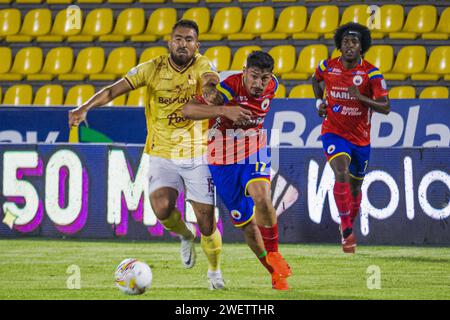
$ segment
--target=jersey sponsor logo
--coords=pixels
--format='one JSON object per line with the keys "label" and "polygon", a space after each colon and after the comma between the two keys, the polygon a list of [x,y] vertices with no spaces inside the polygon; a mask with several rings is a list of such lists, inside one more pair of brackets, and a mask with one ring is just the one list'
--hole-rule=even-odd
{"label": "jersey sponsor logo", "polygon": [[178,97],[174,98],[164,97],[158,97],[158,103],[161,104],[168,105],[176,103],[180,104],[184,104],[188,102],[192,98],[188,97]]}
{"label": "jersey sponsor logo", "polygon": [[330,90],[330,94],[334,99],[351,100],[352,100],[352,98],[348,92],[346,92],[340,91]]}
{"label": "jersey sponsor logo", "polygon": [[335,104],[337,105],[333,105],[332,110],[332,111],[336,113],[340,112],[340,111],[342,107],[341,105]]}
{"label": "jersey sponsor logo", "polygon": [[231,210],[231,215],[234,219],[238,220],[241,219],[242,215],[238,210]]}
{"label": "jersey sponsor logo", "polygon": [[362,76],[358,75],[357,75],[353,77],[353,84],[355,84],[357,86],[361,85],[363,81],[363,80]]}
{"label": "jersey sponsor logo", "polygon": [[336,149],[335,145],[330,145],[327,149],[327,153],[330,154],[332,154]]}
{"label": "jersey sponsor logo", "polygon": [[189,124],[189,120],[188,122],[187,119],[180,115],[176,112],[173,113],[168,115],[167,118],[169,120],[168,124],[169,126],[173,126],[177,128],[182,128],[188,125]]}
{"label": "jersey sponsor logo", "polygon": [[341,113],[342,115],[353,116],[361,116],[362,114],[358,107],[351,107],[343,106]]}
{"label": "jersey sponsor logo", "polygon": [[270,99],[266,98],[261,104],[261,108],[264,112],[265,111],[269,108],[270,103]]}

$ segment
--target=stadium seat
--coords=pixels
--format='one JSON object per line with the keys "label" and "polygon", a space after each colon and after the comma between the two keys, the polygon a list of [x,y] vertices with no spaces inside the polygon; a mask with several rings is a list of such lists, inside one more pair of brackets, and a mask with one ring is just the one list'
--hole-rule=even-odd
{"label": "stadium seat", "polygon": [[146,103],[146,92],[147,88],[146,87],[142,87],[132,91],[128,94],[128,97],[126,105],[129,106],[138,106],[145,107]]}
{"label": "stadium seat", "polygon": [[298,58],[296,67],[294,71],[290,73],[286,73],[282,75],[282,79],[287,80],[305,80],[309,78],[315,71],[318,65],[321,60],[328,59],[328,48],[324,45],[321,44],[317,45],[311,45],[304,47],[300,53]]}
{"label": "stadium seat", "polygon": [[52,21],[51,11],[48,9],[33,9],[28,12],[25,17],[20,31],[17,35],[10,35],[6,37],[6,42],[30,42],[35,37],[47,34],[50,32]]}
{"label": "stadium seat", "polygon": [[401,48],[397,55],[394,65],[392,69],[389,73],[384,73],[384,78],[387,80],[398,80],[403,81],[412,74],[417,73],[423,72],[425,68],[426,62],[426,51],[425,47],[421,46],[406,46]]}
{"label": "stadium seat", "polygon": [[421,34],[423,39],[440,40],[448,40],[450,33],[450,7],[448,7],[441,13],[440,17],[439,22],[435,30],[431,32]]}
{"label": "stadium seat", "polygon": [[39,4],[43,2],[43,0],[16,0],[15,2],[18,4]]}
{"label": "stadium seat", "polygon": [[76,28],[72,25],[72,21],[67,17],[67,10],[65,9],[58,12],[54,20],[53,26],[49,34],[37,37],[36,40],[39,42],[62,42],[67,36],[71,36],[76,35],[80,33],[81,29]]}
{"label": "stadium seat", "polygon": [[182,17],[184,19],[192,20],[196,22],[198,26],[199,30],[199,34],[202,34],[208,32],[210,27],[210,12],[208,8],[206,7],[194,7],[196,8],[191,8],[186,11],[185,12]]}
{"label": "stadium seat", "polygon": [[379,27],[375,24],[375,28],[371,32],[371,37],[374,39],[381,39],[385,37],[389,33],[394,32],[398,32],[402,29],[404,22],[404,9],[402,5],[396,4],[389,4],[381,6],[379,16],[375,15],[375,19],[380,19],[380,23]]}
{"label": "stadium seat", "polygon": [[229,70],[230,65],[231,61],[231,49],[227,46],[214,46],[216,47],[211,47],[206,50],[204,54],[207,58],[208,57],[211,62],[216,68],[218,72]]}
{"label": "stadium seat", "polygon": [[17,34],[19,32],[21,24],[21,14],[19,10],[17,9],[2,9],[4,10],[0,10],[0,37],[9,36]]}
{"label": "stadium seat", "polygon": [[104,35],[111,33],[113,25],[113,13],[112,9],[108,8],[103,8],[99,9],[95,9],[89,12],[87,16],[81,33],[78,35],[69,36],[66,41],[73,42],[92,42],[96,37]]}
{"label": "stadium seat", "polygon": [[270,49],[268,53],[271,55],[275,62],[273,73],[277,75],[287,73],[293,71],[295,66],[296,52],[295,47],[291,45],[279,45],[281,46],[276,46]]}
{"label": "stadium seat", "polygon": [[374,65],[379,69],[381,73],[385,73],[391,71],[393,65],[394,55],[394,50],[392,46],[388,45],[373,45],[365,54],[364,59]]}
{"label": "stadium seat", "polygon": [[273,30],[275,21],[275,11],[272,7],[266,6],[259,7],[255,7],[249,10],[248,14],[247,14],[243,28],[241,32],[228,35],[228,40],[252,40],[256,37],[262,34],[270,32]]}
{"label": "stadium seat", "polygon": [[259,2],[263,2],[266,0],[238,0],[238,2],[243,3],[254,3]]}
{"label": "stadium seat", "polygon": [[217,41],[221,40],[225,36],[236,33],[240,31],[242,27],[243,17],[243,13],[241,8],[237,7],[225,7],[218,10],[215,15],[213,21],[210,31],[208,33],[199,35],[199,41]]}
{"label": "stadium seat", "polygon": [[279,15],[278,18],[277,24],[274,31],[266,33],[261,34],[261,39],[266,40],[285,40],[291,35],[295,33],[299,33],[304,31],[306,26],[307,18],[307,12],[306,7],[302,6],[291,6],[283,9]]}
{"label": "stadium seat", "polygon": [[135,0],[107,0],[108,3],[124,4],[127,4],[135,2]]}
{"label": "stadium seat", "polygon": [[437,11],[435,6],[429,5],[420,5],[412,8],[409,12],[404,26],[401,32],[393,32],[389,33],[389,38],[394,39],[408,39],[413,40],[417,38],[419,34],[433,31],[435,29],[437,18]]}
{"label": "stadium seat", "polygon": [[139,0],[140,3],[144,3],[159,4],[164,3],[167,1],[165,0]]}
{"label": "stadium seat", "polygon": [[34,100],[33,105],[44,106],[63,106],[63,98],[64,90],[61,85],[46,85],[39,88],[36,93]]}
{"label": "stadium seat", "polygon": [[31,105],[32,101],[33,91],[31,85],[25,84],[19,84],[21,85],[16,85],[9,87],[5,94],[3,102],[3,105],[12,105],[16,106],[21,105]]}
{"label": "stadium seat", "polygon": [[70,4],[74,1],[70,0],[46,0],[45,2],[48,4]]}
{"label": "stadium seat", "polygon": [[10,4],[12,1],[13,0],[0,0],[0,4]]}
{"label": "stadium seat", "polygon": [[281,84],[279,84],[278,88],[275,94],[275,98],[281,98],[279,99],[286,98],[286,89],[285,85]]}
{"label": "stadium seat", "polygon": [[[341,21],[339,25],[341,26],[350,22],[354,22],[366,25],[368,20],[370,16],[370,12],[368,12],[368,5],[351,5],[347,7],[346,7],[343,12],[342,14]],[[323,35],[327,39],[332,39],[334,36],[334,32],[330,32]]]}
{"label": "stadium seat", "polygon": [[112,107],[116,106],[120,106],[121,107],[126,106],[126,94],[123,94],[117,97],[113,100],[104,106]]}
{"label": "stadium seat", "polygon": [[64,81],[81,81],[85,79],[87,75],[96,74],[101,73],[103,69],[105,60],[103,48],[99,47],[89,47],[83,49],[79,52],[73,69],[71,73],[58,75],[58,79]]}
{"label": "stadium seat", "polygon": [[37,47],[26,47],[17,52],[14,58],[14,62],[11,69],[8,73],[0,74],[0,80],[7,81],[20,81],[27,75],[38,73],[42,69],[43,56],[42,49]]}
{"label": "stadium seat", "polygon": [[422,91],[419,96],[420,99],[448,99],[449,97],[449,90],[447,87],[441,86],[431,86],[433,87],[428,87],[423,90]]}
{"label": "stadium seat", "polygon": [[152,42],[162,37],[167,40],[170,35],[173,26],[177,20],[177,13],[175,8],[159,8],[153,11],[149,19],[145,32],[141,34],[131,36],[131,41],[136,42]]}
{"label": "stadium seat", "polygon": [[96,4],[102,3],[106,0],[79,0],[76,2],[81,3]]}
{"label": "stadium seat", "polygon": [[230,3],[233,1],[231,0],[205,0],[206,3]]}
{"label": "stadium seat", "polygon": [[333,59],[337,57],[341,56],[341,54],[340,49],[339,51],[336,47],[335,49],[333,49],[331,57],[331,59]]}
{"label": "stadium seat", "polygon": [[11,67],[12,63],[12,52],[10,48],[8,47],[0,47],[0,58],[1,56],[0,63],[0,77],[2,73],[3,74],[8,73]]}
{"label": "stadium seat", "polygon": [[102,73],[98,74],[92,74],[89,76],[89,80],[106,81],[112,81],[125,74],[132,68],[136,65],[136,52],[134,47],[120,47],[112,50],[109,55],[106,64],[105,68]]}
{"label": "stadium seat", "polygon": [[66,106],[79,106],[83,103],[87,101],[95,92],[95,88],[91,85],[77,85],[70,88],[67,93],[64,104]]}
{"label": "stadium seat", "polygon": [[232,64],[230,68],[230,70],[234,70],[239,71],[243,70],[244,65],[245,67],[247,56],[253,51],[255,51],[262,50],[260,46],[243,46],[245,47],[240,47],[234,54]]}
{"label": "stadium seat", "polygon": [[173,3],[197,3],[201,0],[172,0]]}
{"label": "stadium seat", "polygon": [[168,50],[167,47],[159,46],[154,46],[156,47],[151,47],[146,49],[142,52],[140,56],[139,63],[140,64],[144,62],[148,61],[159,56],[168,54]]}
{"label": "stadium seat", "polygon": [[73,64],[73,55],[72,48],[68,47],[60,47],[51,49],[47,54],[42,70],[41,69],[40,73],[28,75],[26,80],[37,81],[51,81],[55,76],[68,73],[72,70]]}
{"label": "stadium seat", "polygon": [[311,84],[302,84],[294,87],[293,87],[289,93],[289,98],[310,98],[314,99],[315,97],[313,89]]}
{"label": "stadium seat", "polygon": [[315,8],[312,13],[307,27],[305,32],[302,32],[293,34],[293,39],[303,40],[304,39],[318,39],[322,34],[331,33],[338,27],[339,17],[339,10],[337,6],[333,5],[323,5]]}
{"label": "stadium seat", "polygon": [[103,35],[99,37],[99,41],[106,42],[122,42],[131,36],[139,34],[143,32],[145,25],[145,16],[144,9],[140,8],[128,8],[122,11],[121,11],[118,17],[112,34]]}
{"label": "stadium seat", "polygon": [[389,98],[392,99],[415,99],[416,97],[416,92],[414,87],[410,86],[396,86],[398,87],[394,87],[389,90]]}
{"label": "stadium seat", "polygon": [[437,81],[441,77],[446,74],[450,74],[450,46],[441,46],[435,48],[431,53],[428,60],[428,63],[423,73],[415,73],[411,75],[411,79],[415,81]]}

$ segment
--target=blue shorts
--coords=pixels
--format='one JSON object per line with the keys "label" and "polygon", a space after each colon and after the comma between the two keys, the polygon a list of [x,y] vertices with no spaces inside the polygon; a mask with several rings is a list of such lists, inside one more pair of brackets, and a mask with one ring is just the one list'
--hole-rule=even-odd
{"label": "blue shorts", "polygon": [[353,144],[347,140],[335,134],[331,133],[327,133],[322,135],[322,142],[324,151],[328,161],[329,162],[336,157],[343,154],[349,157],[350,161],[349,172],[350,170],[350,176],[358,180],[362,180],[366,174],[369,163],[370,155],[370,144],[366,146],[358,146]]}
{"label": "blue shorts", "polygon": [[221,165],[209,165],[211,173],[217,193],[221,198],[230,213],[233,224],[237,227],[241,227],[250,222],[254,215],[254,203],[247,190],[249,183],[256,181],[266,181],[270,184],[270,162],[260,162],[258,158],[258,162],[254,163]]}

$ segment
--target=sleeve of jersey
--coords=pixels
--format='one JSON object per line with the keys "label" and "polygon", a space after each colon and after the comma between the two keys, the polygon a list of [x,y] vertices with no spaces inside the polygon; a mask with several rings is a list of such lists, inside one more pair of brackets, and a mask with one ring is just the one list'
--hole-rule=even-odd
{"label": "sleeve of jersey", "polygon": [[154,69],[155,71],[154,62],[151,60],[141,64],[137,66],[132,68],[124,77],[129,84],[133,90],[148,84],[148,83],[153,77]]}
{"label": "sleeve of jersey", "polygon": [[196,67],[198,71],[198,74],[200,77],[207,73],[212,73],[218,76],[216,77],[219,78],[219,74],[218,74],[216,69],[214,65],[212,64],[208,58],[204,56],[200,56],[196,64]]}
{"label": "sleeve of jersey", "polygon": [[328,65],[327,60],[321,60],[318,65],[315,72],[315,77],[319,82],[324,80],[324,73],[326,72]]}
{"label": "sleeve of jersey", "polygon": [[368,73],[369,81],[372,89],[374,99],[389,95],[388,94],[388,91],[386,83],[382,74],[379,70],[378,68],[374,68],[370,70],[369,69]]}
{"label": "sleeve of jersey", "polygon": [[224,80],[216,85],[217,90],[220,92],[224,100],[224,103],[228,103],[230,101],[236,96],[233,82],[229,79],[228,78]]}

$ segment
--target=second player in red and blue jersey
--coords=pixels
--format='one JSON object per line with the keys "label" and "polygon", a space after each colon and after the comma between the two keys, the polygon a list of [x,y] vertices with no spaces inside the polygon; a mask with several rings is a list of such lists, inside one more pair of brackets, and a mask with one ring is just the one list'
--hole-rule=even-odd
{"label": "second player in red and blue jersey", "polygon": [[317,99],[316,105],[320,116],[324,118],[321,133],[322,142],[326,157],[335,175],[334,196],[339,213],[341,222],[340,228],[343,251],[347,253],[355,253],[356,241],[353,231],[353,222],[359,213],[361,201],[361,187],[368,167],[370,154],[370,138],[371,118],[373,111],[385,114],[390,113],[390,105],[386,83],[379,69],[362,58],[371,45],[371,37],[369,29],[362,25],[352,22],[339,27],[335,33],[334,39],[337,49],[341,51],[341,56],[333,59],[324,60],[320,62],[312,79],[313,88]]}

